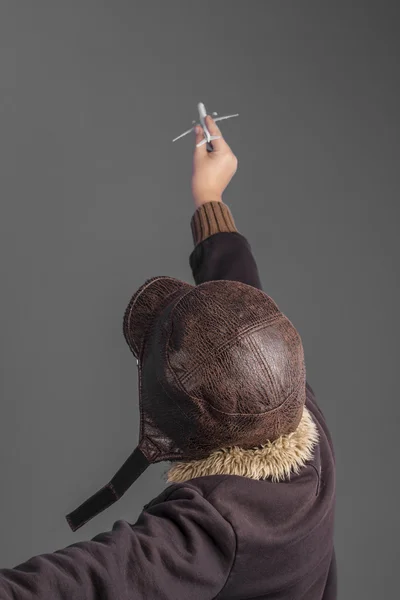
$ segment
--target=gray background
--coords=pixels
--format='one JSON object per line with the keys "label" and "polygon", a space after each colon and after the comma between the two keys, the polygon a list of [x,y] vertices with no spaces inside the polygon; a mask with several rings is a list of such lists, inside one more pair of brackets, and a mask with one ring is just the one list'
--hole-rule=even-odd
{"label": "gray background", "polygon": [[74,534],[69,529],[64,515],[108,481],[138,442],[137,366],[122,336],[122,316],[132,294],[149,276],[169,275],[194,283],[188,261],[193,245],[189,224],[195,208],[190,191],[193,137],[170,143],[196,119],[196,103],[202,100],[210,111],[241,116],[220,126],[239,161],[239,169],[224,195],[239,231],[250,240],[265,290],[297,326],[305,347],[308,376],[331,427],[337,454],[337,512],[336,539],[341,599],[391,598],[397,578],[399,515],[395,484],[398,462],[398,382],[399,298],[398,273],[399,54],[397,2],[246,1],[236,2],[49,1],[0,3],[0,274],[1,278],[0,567],[12,567],[36,554],[53,551],[111,528],[116,519],[136,520],[142,507],[164,488],[165,463],[150,467],[120,501]]}

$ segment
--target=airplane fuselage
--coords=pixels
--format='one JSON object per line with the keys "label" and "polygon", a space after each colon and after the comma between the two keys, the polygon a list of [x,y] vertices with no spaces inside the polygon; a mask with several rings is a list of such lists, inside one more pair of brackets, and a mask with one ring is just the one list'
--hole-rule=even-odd
{"label": "airplane fuselage", "polygon": [[203,103],[198,103],[198,105],[199,119],[202,127],[207,139],[207,142],[210,142],[210,134],[208,130],[205,122],[205,118],[207,114],[205,106]]}

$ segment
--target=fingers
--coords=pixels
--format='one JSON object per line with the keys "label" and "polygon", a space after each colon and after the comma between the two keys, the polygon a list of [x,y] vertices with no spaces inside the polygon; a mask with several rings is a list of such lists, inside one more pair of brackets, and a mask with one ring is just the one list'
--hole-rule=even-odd
{"label": "fingers", "polygon": [[[224,152],[230,152],[231,150],[229,146],[224,139],[221,132],[219,128],[215,122],[210,115],[207,115],[205,121],[209,132],[211,136],[220,136],[219,139],[213,140],[211,142],[213,146],[214,151],[219,153]],[[207,145],[205,144],[197,148],[197,144],[204,140],[204,134],[203,130],[201,126],[197,126],[195,130],[195,144],[196,142],[195,155],[200,156],[207,155]]]}
{"label": "fingers", "polygon": [[222,136],[218,139],[214,140],[211,142],[215,151],[219,152],[224,151],[231,151],[229,146],[224,139],[222,134],[219,128],[215,122],[210,115],[206,115],[206,121],[205,119],[208,130],[212,136]]}
{"label": "fingers", "polygon": [[204,157],[208,155],[207,148],[207,144],[205,143],[198,147],[197,148],[197,144],[198,144],[204,140],[204,134],[203,130],[201,126],[196,126],[195,131],[195,144],[194,154],[193,158],[195,162],[199,160],[203,160]]}
{"label": "fingers", "polygon": [[206,155],[207,153],[206,144],[201,145],[203,146],[197,147],[197,146],[200,142],[204,140],[204,134],[203,130],[201,126],[196,126],[195,131],[195,145],[196,143],[195,151],[195,155],[200,156]]}

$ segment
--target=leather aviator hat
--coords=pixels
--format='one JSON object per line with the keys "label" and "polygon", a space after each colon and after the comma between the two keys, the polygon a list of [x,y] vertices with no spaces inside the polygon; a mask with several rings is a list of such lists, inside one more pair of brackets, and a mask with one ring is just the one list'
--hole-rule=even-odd
{"label": "leather aviator hat", "polygon": [[130,349],[137,360],[140,415],[140,429],[138,446],[110,482],[66,517],[73,532],[119,499],[150,464],[165,461],[195,460],[205,458],[216,449],[236,446],[249,449],[295,431],[301,419],[306,398],[306,370],[301,337],[291,322],[279,309],[276,303],[262,290],[237,281],[216,280],[194,285],[166,276],[149,278],[131,298],[123,318],[123,332]]}

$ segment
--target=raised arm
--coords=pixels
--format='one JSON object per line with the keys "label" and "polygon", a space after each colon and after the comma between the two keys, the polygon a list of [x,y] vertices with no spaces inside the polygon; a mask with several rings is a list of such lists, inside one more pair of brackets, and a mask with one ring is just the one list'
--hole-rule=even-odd
{"label": "raised arm", "polygon": [[213,201],[202,205],[196,211],[192,218],[191,225],[195,247],[189,258],[189,262],[196,285],[213,280],[225,280],[238,281],[262,289],[258,268],[249,243],[245,237],[239,233],[235,226],[229,207],[221,201],[219,202]]}
{"label": "raised arm", "polygon": [[[207,115],[206,122],[211,135],[221,137],[213,141],[213,152],[208,152],[205,145],[199,147],[195,146],[193,158],[193,171],[191,185],[196,211],[191,220],[191,227],[195,248],[191,254],[189,260],[196,285],[209,281],[221,279],[237,281],[262,289],[261,283],[256,263],[249,243],[246,238],[239,233],[235,225],[230,209],[222,200],[222,194],[237,170],[238,161],[213,119]],[[202,139],[202,129],[196,133],[196,144]]]}

